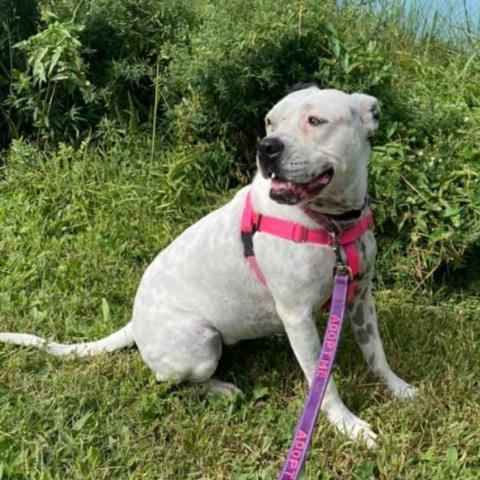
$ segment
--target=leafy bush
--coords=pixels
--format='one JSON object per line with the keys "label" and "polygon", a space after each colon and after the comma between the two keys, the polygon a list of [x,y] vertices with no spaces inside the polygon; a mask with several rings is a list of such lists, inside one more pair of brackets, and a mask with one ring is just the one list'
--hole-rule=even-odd
{"label": "leafy bush", "polygon": [[268,109],[298,81],[315,81],[322,87],[334,87],[360,91],[372,91],[391,80],[390,64],[376,42],[364,34],[350,39],[334,25],[338,23],[333,3],[324,4],[314,1],[271,2],[237,1],[215,2],[215,8],[204,8],[203,29],[193,36],[189,45],[180,49],[168,68],[165,89],[170,94],[169,103],[175,103],[178,107],[168,112],[178,131],[197,137],[210,139],[220,133],[226,136],[231,144],[239,147],[239,153],[254,161],[256,140],[263,131],[263,118]]}
{"label": "leafy bush", "polygon": [[152,117],[154,106],[153,98],[156,82],[170,61],[171,49],[187,41],[187,35],[195,18],[186,1],[168,2],[123,0],[119,2],[100,0],[80,3],[69,0],[58,1],[39,1],[42,21],[40,32],[21,42],[10,45],[11,51],[20,59],[25,59],[9,71],[10,94],[4,105],[19,124],[17,135],[33,132],[39,146],[48,142],[69,141],[74,143],[91,134],[105,117],[118,124],[132,128]]}
{"label": "leafy bush", "polygon": [[37,144],[61,138],[73,140],[79,136],[81,130],[88,129],[88,118],[81,106],[87,106],[95,100],[94,88],[87,78],[86,66],[81,55],[82,47],[78,37],[83,28],[71,22],[60,23],[54,20],[48,27],[37,34],[15,45],[26,57],[27,70],[23,72],[13,71],[12,92],[7,104],[15,110],[20,121],[27,123],[30,119],[37,136]]}
{"label": "leafy bush", "polygon": [[224,191],[246,182],[253,169],[256,142],[263,133],[263,118],[267,110],[298,81],[316,81],[320,86],[367,92],[380,98],[382,109],[381,129],[375,137],[371,171],[370,193],[382,244],[379,271],[384,282],[414,280],[422,282],[435,277],[435,271],[461,267],[463,256],[478,246],[480,199],[476,178],[480,174],[479,153],[480,69],[475,48],[461,48],[422,29],[427,38],[415,37],[396,12],[359,8],[353,0],[340,10],[333,1],[293,0],[289,2],[224,0],[179,1],[93,0],[89,2],[41,0],[37,3],[42,14],[38,32],[11,48],[17,58],[9,75],[9,96],[0,115],[17,126],[9,135],[33,137],[39,147],[51,148],[60,140],[76,145],[96,138],[96,149],[105,156],[116,149],[126,134],[144,139],[150,130],[150,159],[161,158],[161,164],[175,160],[168,174],[173,189],[188,203],[192,184]]}
{"label": "leafy bush", "polygon": [[189,42],[189,32],[195,28],[197,20],[194,8],[188,0],[175,1],[141,0],[123,0],[119,2],[108,0],[98,0],[90,3],[89,9],[77,17],[85,25],[82,41],[88,51],[87,60],[92,65],[91,80],[98,88],[104,112],[109,115],[113,113],[118,121],[127,122],[132,127],[143,121],[151,119],[153,114],[155,82],[162,77],[174,54],[175,49]]}
{"label": "leafy bush", "polygon": [[[420,62],[413,46],[411,56],[398,56],[394,65],[397,77],[393,85],[402,104],[400,116],[396,104],[383,106],[389,116],[382,129],[383,134],[375,148],[371,171],[371,192],[376,208],[380,232],[383,236],[384,264],[389,268],[389,258],[394,258],[394,279],[400,273],[412,275],[422,282],[434,276],[439,268],[453,270],[462,267],[466,252],[474,250],[479,243],[480,211],[480,193],[478,179],[480,172],[480,138],[478,134],[480,122],[480,67],[473,62],[476,52],[463,53],[440,44],[431,46],[427,62]],[[387,245],[394,245],[399,253],[394,256]]]}

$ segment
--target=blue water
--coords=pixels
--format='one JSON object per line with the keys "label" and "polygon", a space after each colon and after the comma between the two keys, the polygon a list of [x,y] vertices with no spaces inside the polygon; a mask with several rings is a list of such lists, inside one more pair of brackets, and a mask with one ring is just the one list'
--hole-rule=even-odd
{"label": "blue water", "polygon": [[[480,0],[398,0],[398,4],[404,4],[407,10],[414,10],[419,12],[428,26],[435,21],[437,27],[450,35],[458,33],[459,36],[469,32],[477,35],[480,31]],[[370,0],[370,2],[366,1],[365,4],[385,4],[385,0]],[[349,0],[337,0],[338,5],[346,4]],[[397,2],[387,0],[388,4],[393,5]]]}
{"label": "blue water", "polygon": [[469,24],[474,31],[478,31],[480,16],[480,0],[405,0],[406,5],[411,6],[417,5],[425,12],[429,12],[429,14],[433,16],[436,11],[447,23],[461,27],[465,27]]}

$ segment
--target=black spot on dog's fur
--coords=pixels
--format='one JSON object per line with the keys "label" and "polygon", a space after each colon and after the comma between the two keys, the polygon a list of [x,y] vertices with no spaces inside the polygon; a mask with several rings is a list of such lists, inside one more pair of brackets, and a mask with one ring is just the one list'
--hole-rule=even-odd
{"label": "black spot on dog's fur", "polygon": [[373,326],[374,325],[370,323],[366,325],[366,329],[368,333],[370,336],[374,336],[375,335],[375,331]]}
{"label": "black spot on dog's fur", "polygon": [[362,326],[364,322],[363,304],[359,304],[357,307],[353,316],[353,320],[354,324],[358,326]]}
{"label": "black spot on dog's fur", "polygon": [[356,330],[355,329],[354,333],[357,340],[359,344],[363,345],[369,342],[369,335],[366,329],[364,328],[360,328]]}
{"label": "black spot on dog's fur", "polygon": [[315,82],[308,82],[304,83],[300,82],[292,86],[288,93],[290,93],[289,94],[303,89],[307,89],[312,87],[319,88],[318,84]]}

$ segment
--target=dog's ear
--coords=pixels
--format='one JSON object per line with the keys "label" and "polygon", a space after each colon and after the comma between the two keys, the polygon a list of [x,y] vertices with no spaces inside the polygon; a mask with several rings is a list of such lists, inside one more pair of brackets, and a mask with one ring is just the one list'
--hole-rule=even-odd
{"label": "dog's ear", "polygon": [[369,95],[358,93],[354,93],[350,96],[354,99],[356,105],[362,122],[365,126],[368,132],[370,133],[378,129],[379,120],[380,116],[379,105],[378,100],[374,97]]}
{"label": "dog's ear", "polygon": [[318,84],[315,82],[310,82],[308,83],[297,83],[291,87],[291,88],[288,92],[288,94],[293,93],[293,92],[314,87],[317,88],[319,88]]}

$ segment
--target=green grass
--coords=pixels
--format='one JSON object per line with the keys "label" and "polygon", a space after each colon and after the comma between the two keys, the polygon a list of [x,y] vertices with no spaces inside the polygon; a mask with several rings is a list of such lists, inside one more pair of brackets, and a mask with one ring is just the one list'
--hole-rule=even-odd
{"label": "green grass", "polygon": [[[35,350],[0,345],[0,479],[272,479],[279,468],[305,397],[305,383],[285,337],[249,341],[226,349],[217,376],[237,384],[245,393],[245,399],[218,398],[187,387],[156,383],[135,349],[89,359],[59,359]],[[5,179],[0,184],[0,329],[33,332],[63,341],[77,341],[101,337],[127,322],[141,274],[155,254],[189,224],[233,194],[225,185],[216,185],[208,165],[198,166],[188,158],[208,154],[208,146],[193,147],[190,153],[159,150],[151,160],[149,147],[140,138],[136,144],[116,146],[106,155],[85,146],[76,152],[66,146],[46,157],[21,142],[11,150]],[[480,477],[480,392],[477,373],[480,360],[480,300],[474,293],[451,296],[397,290],[376,292],[382,334],[390,363],[400,375],[421,388],[417,399],[411,403],[396,403],[367,371],[349,328],[345,328],[335,374],[344,403],[381,433],[379,450],[371,452],[335,433],[323,418],[319,420],[304,479],[475,479]]]}

